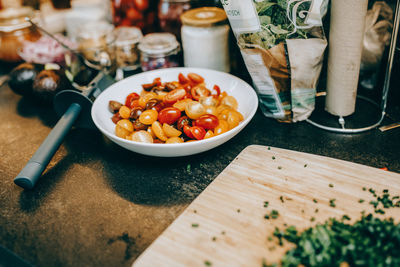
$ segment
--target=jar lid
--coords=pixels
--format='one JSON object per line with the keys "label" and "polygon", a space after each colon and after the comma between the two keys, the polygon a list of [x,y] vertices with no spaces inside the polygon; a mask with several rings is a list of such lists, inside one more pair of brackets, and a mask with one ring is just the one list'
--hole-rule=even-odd
{"label": "jar lid", "polygon": [[119,27],[114,30],[115,40],[115,45],[118,46],[122,46],[135,44],[140,42],[143,37],[141,29],[137,27],[132,27],[122,26],[120,27]]}
{"label": "jar lid", "polygon": [[30,22],[25,20],[26,17],[32,18],[34,14],[33,8],[29,7],[21,7],[19,8],[8,8],[0,11],[0,31],[7,32],[15,31],[16,30],[26,28],[31,26]]}
{"label": "jar lid", "polygon": [[217,24],[221,24],[226,22],[227,18],[225,11],[223,9],[215,7],[203,7],[189,10],[185,12],[181,15],[181,20],[184,25],[200,27],[209,27]]}
{"label": "jar lid", "polygon": [[138,47],[141,51],[150,55],[156,55],[167,54],[174,51],[175,50],[179,47],[179,44],[174,34],[169,33],[151,33],[144,36]]}

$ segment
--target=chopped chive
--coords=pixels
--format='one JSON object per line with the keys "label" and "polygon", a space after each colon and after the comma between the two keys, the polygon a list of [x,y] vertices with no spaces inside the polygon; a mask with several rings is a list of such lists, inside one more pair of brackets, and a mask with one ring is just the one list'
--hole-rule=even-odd
{"label": "chopped chive", "polygon": [[318,203],[318,202],[314,197],[313,201],[314,203]]}
{"label": "chopped chive", "polygon": [[269,201],[265,201],[264,203],[264,207],[268,207],[269,205]]}
{"label": "chopped chive", "polygon": [[216,241],[217,238],[214,236],[213,238],[212,236],[212,241]]}
{"label": "chopped chive", "polygon": [[281,170],[283,168],[280,166],[278,166],[278,169]]}
{"label": "chopped chive", "polygon": [[237,209],[237,212],[240,213],[240,209]]}
{"label": "chopped chive", "polygon": [[192,227],[195,228],[199,227],[199,224],[195,223],[194,224],[193,222]]}
{"label": "chopped chive", "polygon": [[204,260],[204,264],[207,266],[212,266],[212,263],[210,261],[206,260],[205,262]]}
{"label": "chopped chive", "polygon": [[284,199],[283,196],[279,196],[281,197],[279,198],[282,203],[284,203]]}
{"label": "chopped chive", "polygon": [[329,187],[333,188],[335,186],[331,183],[330,182]]}
{"label": "chopped chive", "polygon": [[336,207],[335,201],[337,200],[335,199],[330,199],[332,200],[329,200],[331,208],[332,207]]}
{"label": "chopped chive", "polygon": [[276,159],[275,156],[272,156],[272,160],[275,160]]}
{"label": "chopped chive", "polygon": [[366,201],[363,199],[359,199],[359,201],[357,202],[362,203]]}
{"label": "chopped chive", "polygon": [[315,221],[315,217],[311,217],[310,221],[312,222]]}
{"label": "chopped chive", "polygon": [[305,164],[304,167],[305,169],[307,166],[307,164]]}

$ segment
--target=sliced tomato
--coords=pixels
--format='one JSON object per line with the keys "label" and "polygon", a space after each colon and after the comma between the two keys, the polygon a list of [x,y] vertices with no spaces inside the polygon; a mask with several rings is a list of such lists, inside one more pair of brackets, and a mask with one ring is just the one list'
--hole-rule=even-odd
{"label": "sliced tomato", "polygon": [[135,100],[138,100],[140,98],[139,94],[138,94],[134,92],[130,94],[126,97],[125,106],[126,106],[130,108],[134,107],[132,106],[132,102]]}
{"label": "sliced tomato", "polygon": [[195,139],[200,140],[204,139],[205,134],[206,136],[206,131],[203,127],[197,126],[191,126],[193,127],[189,127],[191,128],[189,129],[191,133]]}
{"label": "sliced tomato", "polygon": [[174,89],[164,96],[163,100],[167,105],[171,105],[178,101],[179,100],[184,98],[186,94],[186,90],[184,89]]}
{"label": "sliced tomato", "polygon": [[184,125],[183,130],[186,136],[191,139],[195,139],[195,138],[192,133],[190,129],[191,129],[191,127],[187,125]]}
{"label": "sliced tomato", "polygon": [[183,84],[187,84],[189,82],[188,78],[187,78],[181,73],[179,73],[178,77],[179,83],[183,85]]}
{"label": "sliced tomato", "polygon": [[221,93],[220,87],[218,85],[214,85],[213,88],[212,94],[210,95],[218,97]]}
{"label": "sliced tomato", "polygon": [[154,83],[158,86],[162,85],[161,79],[162,78],[158,77],[154,79],[153,82]]}
{"label": "sliced tomato", "polygon": [[177,129],[181,131],[182,131],[185,125],[186,125],[190,127],[192,122],[191,121],[187,116],[181,116],[177,122]]}
{"label": "sliced tomato", "polygon": [[202,97],[210,95],[210,91],[206,88],[202,86],[196,86],[191,89],[191,94],[193,99],[198,100]]}
{"label": "sliced tomato", "polygon": [[204,78],[201,76],[195,73],[190,73],[186,76],[188,76],[189,80],[196,84],[198,84],[204,82]]}

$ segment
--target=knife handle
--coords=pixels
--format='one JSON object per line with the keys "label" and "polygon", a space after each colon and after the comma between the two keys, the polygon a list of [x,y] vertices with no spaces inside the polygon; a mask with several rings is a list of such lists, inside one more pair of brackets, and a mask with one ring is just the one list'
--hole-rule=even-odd
{"label": "knife handle", "polygon": [[32,157],[21,171],[14,180],[14,183],[21,187],[25,189],[32,189],[43,172],[63,141],[65,136],[69,131],[74,123],[77,119],[82,109],[80,105],[76,103],[72,103],[69,107],[46,138]]}

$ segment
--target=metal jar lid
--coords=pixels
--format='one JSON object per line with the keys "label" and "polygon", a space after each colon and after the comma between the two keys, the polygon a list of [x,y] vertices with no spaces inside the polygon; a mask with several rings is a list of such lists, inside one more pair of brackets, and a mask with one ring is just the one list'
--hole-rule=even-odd
{"label": "metal jar lid", "polygon": [[133,45],[139,43],[143,37],[141,29],[137,27],[128,27],[122,26],[120,27],[119,27],[114,30],[115,40],[115,45],[118,46],[122,46]]}
{"label": "metal jar lid", "polygon": [[181,15],[181,20],[184,26],[185,25],[199,27],[208,27],[212,26],[226,23],[227,19],[226,13],[223,9],[215,7],[203,7],[189,10],[185,12]]}
{"label": "metal jar lid", "polygon": [[33,8],[29,7],[21,7],[19,8],[8,8],[0,11],[0,31],[3,32],[10,32],[21,29],[27,28],[31,26],[30,22],[26,21],[25,18],[27,17],[32,18],[34,14]]}
{"label": "metal jar lid", "polygon": [[140,51],[152,56],[163,56],[171,54],[175,52],[179,47],[179,43],[176,39],[175,35],[168,33],[151,33],[144,36],[138,47]]}

